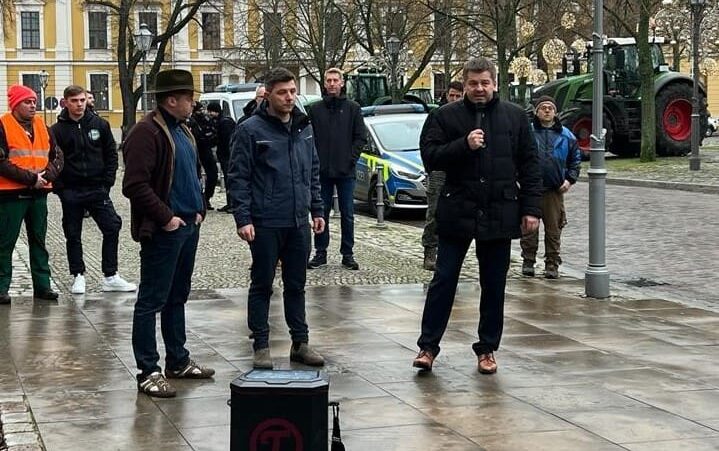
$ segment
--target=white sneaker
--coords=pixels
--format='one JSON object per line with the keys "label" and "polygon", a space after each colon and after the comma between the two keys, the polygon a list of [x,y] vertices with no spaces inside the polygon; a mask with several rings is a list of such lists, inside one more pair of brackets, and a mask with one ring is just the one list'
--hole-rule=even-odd
{"label": "white sneaker", "polygon": [[110,277],[105,277],[102,282],[102,292],[134,292],[137,288],[135,284],[126,281],[117,274]]}
{"label": "white sneaker", "polygon": [[86,287],[86,283],[84,275],[80,274],[79,274],[74,277],[74,281],[71,289],[71,293],[74,294],[85,294]]}

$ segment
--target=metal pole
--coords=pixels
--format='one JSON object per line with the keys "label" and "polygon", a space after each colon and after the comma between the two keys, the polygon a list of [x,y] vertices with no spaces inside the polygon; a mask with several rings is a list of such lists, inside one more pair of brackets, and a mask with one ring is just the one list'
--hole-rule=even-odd
{"label": "metal pole", "polygon": [[384,227],[384,184],[384,168],[382,164],[377,164],[376,170],[377,172],[376,195],[377,199],[376,202],[377,222],[376,227]]}
{"label": "metal pole", "polygon": [[42,99],[40,101],[41,107],[43,111],[43,122],[47,125],[46,109],[44,100],[45,98],[45,91],[46,87],[41,84],[41,97]]}
{"label": "metal pole", "polygon": [[699,153],[700,129],[699,106],[699,63],[700,19],[702,12],[703,5],[697,4],[692,4],[692,56],[693,70],[692,68],[693,84],[691,126],[691,155],[689,159],[689,170],[696,171],[700,170],[701,162]]}
{"label": "metal pole", "polygon": [[606,210],[605,205],[606,189],[605,144],[605,131],[603,127],[603,97],[604,93],[603,78],[603,0],[594,0],[594,25],[592,53],[594,62],[592,127],[589,178],[589,260],[585,273],[585,292],[587,296],[595,298],[605,298],[609,296],[609,285],[610,279],[605,259],[606,245]]}
{"label": "metal pole", "polygon": [[398,97],[397,93],[398,89],[397,82],[397,59],[398,55],[392,53],[391,58],[392,66],[391,70],[392,72],[391,76],[392,82],[392,93],[391,91],[392,99],[392,103],[398,103]]}
{"label": "metal pole", "polygon": [[146,69],[146,51],[143,51],[143,56],[142,60],[143,64],[143,74],[142,85],[143,91],[142,96],[143,94],[143,107],[144,115],[147,115],[147,102]]}

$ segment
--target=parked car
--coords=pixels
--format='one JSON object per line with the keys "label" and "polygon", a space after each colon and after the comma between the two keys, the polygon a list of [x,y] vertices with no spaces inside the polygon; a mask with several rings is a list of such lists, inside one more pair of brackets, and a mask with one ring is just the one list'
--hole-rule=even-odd
{"label": "parked car", "polygon": [[[205,92],[200,95],[199,101],[206,105],[211,102],[217,102],[221,105],[224,116],[228,116],[236,121],[243,116],[243,109],[249,102],[255,98],[256,87],[260,85],[259,83],[244,83],[246,84],[225,85],[221,85],[217,87],[215,92]],[[296,104],[302,112],[306,112],[302,96],[298,94]]]}
{"label": "parked car", "polygon": [[368,143],[361,155],[356,166],[356,179],[354,199],[368,203],[372,214],[376,216],[378,169],[378,165],[382,165],[382,179],[384,183],[384,195],[385,215],[389,215],[393,209],[425,209],[427,205],[427,196],[426,192],[427,176],[422,163],[419,148],[420,134],[427,115],[424,106],[416,104],[402,104],[398,105],[376,106],[361,108],[368,131]]}
{"label": "parked car", "polygon": [[719,117],[709,116],[708,119],[708,125],[705,134],[706,137],[714,136],[713,135],[719,128]]}

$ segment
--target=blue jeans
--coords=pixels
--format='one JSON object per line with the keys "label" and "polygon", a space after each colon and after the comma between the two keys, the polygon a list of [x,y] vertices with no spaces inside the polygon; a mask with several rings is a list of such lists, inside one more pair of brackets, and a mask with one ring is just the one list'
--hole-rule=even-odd
{"label": "blue jeans", "polygon": [[[473,350],[478,355],[495,351],[499,348],[503,328],[504,304],[506,277],[510,260],[511,240],[476,241],[476,254],[479,266],[481,294],[480,303],[480,317],[478,331],[479,341],[473,344]],[[435,274],[428,288],[423,315],[421,335],[417,343],[419,348],[430,352],[436,356],[440,351],[439,344],[449,321],[462,265],[472,240],[453,240],[440,236]]]}
{"label": "blue jeans", "polygon": [[248,297],[248,326],[251,332],[250,338],[254,340],[253,348],[257,350],[269,347],[270,330],[268,321],[271,295],[278,259],[281,263],[283,287],[284,315],[289,328],[292,341],[296,343],[308,343],[308,327],[305,316],[305,287],[307,264],[310,251],[310,228],[307,224],[296,228],[279,228],[255,227],[255,238],[250,244],[252,257],[251,280]]}
{"label": "blue jeans", "polygon": [[341,217],[341,241],[340,252],[342,256],[352,256],[354,243],[354,227],[353,194],[355,183],[355,178],[326,178],[320,177],[321,189],[321,195],[324,206],[324,210],[325,228],[323,233],[315,236],[315,250],[317,255],[326,255],[330,239],[329,222],[329,213],[332,208],[334,188],[337,187],[338,200]]}
{"label": "blue jeans", "polygon": [[185,305],[191,289],[191,282],[199,236],[199,226],[189,219],[185,219],[186,225],[172,232],[158,230],[150,240],[142,241],[140,253],[141,263],[141,272],[139,289],[133,317],[132,342],[136,362],[141,373],[137,378],[141,380],[156,371],[160,371],[156,337],[156,315],[159,311],[161,318],[161,329],[166,351],[166,369],[175,370],[184,368],[189,360],[189,352],[185,347],[186,338],[185,325]]}

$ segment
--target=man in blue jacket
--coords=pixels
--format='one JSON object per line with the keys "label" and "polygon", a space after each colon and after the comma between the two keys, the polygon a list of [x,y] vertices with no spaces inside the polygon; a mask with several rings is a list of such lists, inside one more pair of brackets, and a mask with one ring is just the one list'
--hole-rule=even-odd
{"label": "man in blue jacket", "polygon": [[323,208],[320,193],[319,171],[320,167],[314,141],[313,130],[306,115],[295,106],[296,96],[295,76],[288,69],[277,67],[269,72],[265,81],[266,99],[249,118],[237,126],[233,141],[228,173],[230,194],[238,233],[241,239],[249,243],[252,256],[251,281],[248,298],[248,324],[254,344],[253,367],[271,369],[273,365],[269,345],[269,306],[277,262],[281,261],[285,318],[289,328],[292,341],[290,360],[313,366],[324,366],[324,358],[308,346],[308,327],[305,316],[305,287],[307,264],[310,251],[310,227],[308,216],[312,215],[312,229],[316,235],[324,230]]}
{"label": "man in blue jacket", "polygon": [[[556,280],[559,276],[561,230],[567,224],[563,197],[577,180],[580,172],[581,157],[576,138],[569,129],[563,127],[557,118],[556,102],[549,96],[542,96],[536,101],[535,114],[532,126],[543,174],[542,220],[545,233],[545,278]],[[522,274],[532,278],[535,274],[534,268],[538,247],[539,231],[524,233],[520,241],[523,259]]]}

